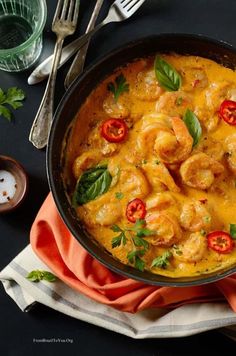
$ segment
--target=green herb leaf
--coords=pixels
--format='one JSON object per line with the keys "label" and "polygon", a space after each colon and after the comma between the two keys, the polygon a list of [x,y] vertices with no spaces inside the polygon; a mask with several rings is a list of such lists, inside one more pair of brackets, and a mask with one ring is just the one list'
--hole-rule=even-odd
{"label": "green herb leaf", "polygon": [[230,224],[230,234],[233,239],[236,239],[236,224]]}
{"label": "green herb leaf", "polygon": [[153,267],[166,268],[169,264],[169,260],[172,256],[172,253],[169,251],[167,251],[162,254],[164,255],[159,256],[152,261],[151,268]]}
{"label": "green herb leaf", "polygon": [[22,102],[21,102],[25,97],[25,93],[20,89],[16,87],[13,87],[8,89],[6,93],[0,88],[0,116],[6,117],[5,118],[9,121],[10,121],[12,117],[11,111],[5,106],[6,104],[10,106],[14,109],[17,109],[23,106]]}
{"label": "green herb leaf", "polygon": [[121,192],[117,192],[116,191],[115,196],[118,200],[121,200],[124,196],[125,195]]}
{"label": "green herb leaf", "polygon": [[211,221],[211,216],[204,216],[203,219],[205,223],[209,224]]}
{"label": "green herb leaf", "polygon": [[135,268],[136,268],[142,272],[144,271],[145,266],[145,262],[138,256],[136,256],[135,261]]}
{"label": "green herb leaf", "polygon": [[177,106],[181,106],[183,102],[183,97],[179,97],[175,100],[177,101],[175,102]]}
{"label": "green herb leaf", "polygon": [[3,106],[4,105],[0,105],[0,116],[6,117],[5,118],[9,121],[11,121],[12,116],[11,112],[8,108]]}
{"label": "green herb leaf", "polygon": [[79,179],[77,183],[73,198],[73,203],[76,205],[81,205],[95,199],[99,196],[107,192],[110,186],[112,181],[112,177],[108,170],[107,171],[107,166],[99,166],[85,171]]}
{"label": "green herb leaf", "polygon": [[57,277],[53,274],[51,272],[40,270],[34,270],[30,272],[29,272],[27,276],[25,277],[29,280],[33,282],[40,282],[38,281],[44,280],[50,282],[55,282],[57,279]]}
{"label": "green herb leaf", "polygon": [[122,245],[126,245],[127,241],[127,239],[124,231],[119,234],[121,235],[117,235],[119,236],[113,238],[112,241],[112,248],[114,248],[120,246],[122,243]]}
{"label": "green herb leaf", "polygon": [[112,82],[108,83],[107,88],[110,91],[114,94],[114,98],[116,102],[121,94],[129,91],[129,85],[126,81],[126,79],[123,74],[121,74],[115,78],[115,83]]}
{"label": "green herb leaf", "polygon": [[139,258],[144,255],[146,251],[144,250],[133,250],[128,253],[127,256],[128,261],[132,264],[134,264],[135,265],[133,266],[141,271],[143,271],[145,266],[145,262]]}
{"label": "green herb leaf", "polygon": [[191,110],[187,109],[183,119],[184,122],[187,127],[190,134],[193,138],[193,147],[197,145],[202,135],[202,129],[199,121],[197,117]]}
{"label": "green herb leaf", "polygon": [[145,228],[146,222],[146,221],[142,219],[138,219],[135,223],[135,224],[132,228],[126,229],[129,231],[134,231],[138,237],[140,237],[151,236],[155,234],[155,231]]}
{"label": "green herb leaf", "polygon": [[148,241],[145,240],[137,236],[133,238],[133,239],[135,246],[140,247],[144,247],[145,251],[146,250],[149,248],[149,244]]}
{"label": "green herb leaf", "polygon": [[159,83],[159,85],[168,91],[178,91],[182,83],[182,80],[180,75],[175,69],[175,68],[163,59],[161,57],[157,56],[155,60],[154,66],[156,77]]}
{"label": "green herb leaf", "polygon": [[117,225],[112,225],[111,228],[112,231],[117,232],[122,232],[125,230],[123,230]]}

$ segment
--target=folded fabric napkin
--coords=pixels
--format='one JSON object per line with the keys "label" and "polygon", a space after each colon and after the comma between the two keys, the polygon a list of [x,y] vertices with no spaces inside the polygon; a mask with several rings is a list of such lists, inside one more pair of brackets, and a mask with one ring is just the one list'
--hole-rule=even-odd
{"label": "folded fabric napkin", "polygon": [[34,251],[38,256],[59,278],[72,288],[96,301],[113,307],[122,311],[134,313],[152,307],[169,307],[173,308],[184,304],[214,301],[227,301],[235,313],[236,311],[236,275],[224,279],[207,285],[191,287],[158,287],[144,284],[134,280],[123,277],[109,270],[86,252],[71,234],[62,220],[57,210],[51,194],[50,193],[41,208],[36,218],[31,230],[31,244]]}
{"label": "folded fabric napkin", "polygon": [[32,307],[38,302],[67,315],[136,339],[147,338],[167,338],[180,337],[192,335],[209,330],[218,329],[228,336],[236,339],[236,328],[232,325],[236,325],[236,315],[231,309],[227,303],[218,302],[212,303],[197,303],[180,306],[174,309],[166,308],[151,308],[134,314],[117,310],[104,304],[99,303],[74,290],[59,280],[53,283],[42,281],[35,283],[31,282],[25,278],[29,272],[35,269],[50,270],[34,253],[29,244],[0,274],[0,278],[6,291],[23,311],[30,311]]}
{"label": "folded fabric napkin", "polygon": [[[0,278],[6,291],[15,301],[23,311],[28,311],[35,302],[39,302],[66,314],[79,319],[134,338],[155,338],[187,336],[209,330],[221,328],[225,334],[232,338],[236,337],[236,281],[235,276],[204,286],[180,288],[157,287],[144,284],[118,275],[110,271],[87,253],[70,233],[58,214],[55,204],[50,193],[45,201],[36,218],[31,231],[31,246],[27,246],[0,274]],[[50,270],[58,276],[59,280],[53,283],[42,281],[34,283],[26,279],[27,274],[34,269]]]}

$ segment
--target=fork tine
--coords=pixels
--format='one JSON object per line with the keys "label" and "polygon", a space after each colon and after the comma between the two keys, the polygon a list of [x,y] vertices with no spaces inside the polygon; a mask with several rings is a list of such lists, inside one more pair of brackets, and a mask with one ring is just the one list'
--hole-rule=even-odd
{"label": "fork tine", "polygon": [[140,6],[146,1],[144,0],[133,0],[126,9],[126,10],[129,14],[130,16],[137,11]]}
{"label": "fork tine", "polygon": [[68,11],[68,6],[69,0],[64,0],[64,4],[62,9],[62,13],[61,14],[60,19],[63,20],[66,18],[66,15]]}
{"label": "fork tine", "polygon": [[70,2],[68,14],[67,18],[70,22],[71,21],[74,8],[75,4],[74,0],[71,0]]}
{"label": "fork tine", "polygon": [[119,1],[122,7],[124,8],[133,0],[121,0]]}
{"label": "fork tine", "polygon": [[53,20],[52,24],[53,23],[55,23],[59,18],[63,4],[63,0],[59,0],[57,4],[56,11],[55,9],[55,14]]}
{"label": "fork tine", "polygon": [[79,11],[80,0],[76,0],[75,4],[74,13],[73,20],[72,20],[75,26],[77,23]]}

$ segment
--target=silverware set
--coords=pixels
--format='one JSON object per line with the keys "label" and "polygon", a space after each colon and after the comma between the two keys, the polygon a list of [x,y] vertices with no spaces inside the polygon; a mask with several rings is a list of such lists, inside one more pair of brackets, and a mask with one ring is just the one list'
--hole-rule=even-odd
{"label": "silverware set", "polygon": [[53,118],[53,108],[55,85],[57,73],[57,69],[65,63],[70,58],[75,54],[76,55],[65,79],[65,88],[67,89],[70,85],[82,72],[90,39],[100,28],[112,22],[119,22],[127,19],[133,15],[146,0],[116,0],[111,6],[105,19],[99,24],[95,26],[96,20],[103,4],[104,0],[97,0],[85,34],[81,36],[67,46],[63,48],[64,39],[75,32],[77,25],[79,10],[79,0],[59,0],[56,9],[52,25],[52,31],[56,33],[57,37],[53,55],[49,57],[35,69],[28,79],[28,84],[34,84],[39,82],[48,77],[48,82],[42,100],[30,131],[29,140],[36,148],[41,149],[47,145],[48,139]]}

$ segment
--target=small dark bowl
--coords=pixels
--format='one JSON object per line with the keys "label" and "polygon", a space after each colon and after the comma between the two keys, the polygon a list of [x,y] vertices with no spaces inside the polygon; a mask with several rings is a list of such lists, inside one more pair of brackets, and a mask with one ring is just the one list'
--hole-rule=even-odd
{"label": "small dark bowl", "polygon": [[12,174],[15,178],[16,182],[16,191],[12,199],[5,203],[0,204],[0,213],[6,213],[11,211],[17,208],[23,201],[26,195],[28,188],[28,178],[26,173],[23,167],[17,161],[10,157],[4,156],[0,156],[0,170],[5,170]]}
{"label": "small dark bowl", "polygon": [[72,123],[76,114],[92,90],[103,80],[117,68],[135,59],[140,58],[158,53],[175,53],[189,55],[200,56],[211,59],[227,67],[234,69],[236,68],[236,50],[231,46],[223,42],[214,40],[198,35],[172,34],[163,34],[144,38],[127,44],[109,54],[85,71],[85,72],[69,89],[61,101],[55,115],[50,135],[47,153],[47,169],[50,187],[57,207],[66,225],[74,236],[89,253],[103,264],[113,271],[130,278],[135,279],[148,284],[163,286],[187,286],[200,285],[216,281],[232,274],[236,272],[236,264],[225,269],[208,274],[191,277],[177,278],[171,278],[154,274],[147,271],[142,272],[130,266],[125,265],[116,259],[101,246],[85,231],[69,201],[63,181],[62,177],[63,165],[63,152],[65,148],[65,134]]}

